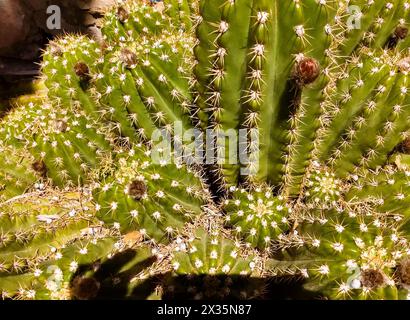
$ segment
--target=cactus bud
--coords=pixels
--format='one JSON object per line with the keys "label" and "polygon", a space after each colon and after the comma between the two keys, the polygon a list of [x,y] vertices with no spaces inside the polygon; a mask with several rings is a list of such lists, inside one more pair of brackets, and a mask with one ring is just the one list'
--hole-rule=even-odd
{"label": "cactus bud", "polygon": [[89,68],[86,63],[82,62],[77,62],[74,67],[75,74],[79,77],[81,81],[85,82],[89,82],[89,81],[91,78],[89,72]]}
{"label": "cactus bud", "polygon": [[133,197],[134,200],[141,200],[144,195],[146,194],[147,188],[146,184],[142,181],[138,180],[134,180],[128,187],[128,192],[131,197]]}
{"label": "cactus bud", "polygon": [[387,45],[388,48],[391,49],[395,48],[400,40],[404,40],[407,37],[408,33],[408,28],[407,28],[403,26],[398,26],[395,30],[393,34],[389,39]]}
{"label": "cactus bud", "polygon": [[373,269],[367,269],[369,270],[364,270],[361,274],[361,281],[363,286],[370,289],[374,289],[379,287],[384,284],[385,280],[383,275],[380,271]]}
{"label": "cactus bud", "polygon": [[62,56],[63,52],[62,48],[56,44],[52,42],[50,44],[50,52],[55,56]]}
{"label": "cactus bud", "polygon": [[307,57],[304,57],[296,64],[294,72],[294,78],[299,86],[302,86],[313,83],[319,76],[320,74],[320,68],[319,64],[315,59]]}
{"label": "cactus bud", "polygon": [[47,170],[45,163],[41,160],[37,160],[39,161],[35,161],[32,165],[33,170],[40,174],[42,177],[46,176]]}
{"label": "cactus bud", "polygon": [[408,34],[408,28],[402,26],[398,26],[395,30],[394,34],[398,39],[402,40],[406,38]]}

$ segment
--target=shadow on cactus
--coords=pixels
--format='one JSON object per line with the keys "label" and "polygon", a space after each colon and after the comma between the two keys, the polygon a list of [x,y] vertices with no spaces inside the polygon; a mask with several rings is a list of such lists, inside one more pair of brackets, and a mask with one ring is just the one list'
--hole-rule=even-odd
{"label": "shadow on cactus", "polygon": [[142,288],[143,279],[139,278],[144,274],[144,270],[150,267],[156,260],[155,256],[152,256],[150,252],[147,248],[139,248],[137,249],[127,249],[114,255],[110,258],[99,261],[94,261],[92,264],[79,266],[78,270],[72,277],[70,284],[70,288],[71,298],[79,300],[104,299],[146,299],[150,295],[155,295],[155,287],[150,289]]}

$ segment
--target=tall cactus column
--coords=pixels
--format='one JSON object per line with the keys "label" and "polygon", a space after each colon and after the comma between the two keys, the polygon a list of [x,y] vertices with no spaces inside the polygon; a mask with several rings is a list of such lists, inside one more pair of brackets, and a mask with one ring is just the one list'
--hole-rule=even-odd
{"label": "tall cactus column", "polygon": [[[206,109],[210,111],[210,124],[216,131],[229,135],[233,131],[238,135],[239,129],[259,129],[259,153],[257,170],[251,180],[267,180],[276,186],[282,181],[289,152],[302,144],[296,142],[297,133],[289,129],[297,125],[301,117],[315,117],[320,108],[315,106],[312,111],[306,106],[310,97],[304,99],[304,108],[297,117],[300,101],[300,90],[314,82],[318,83],[313,91],[311,99],[312,104],[321,99],[320,90],[326,83],[325,79],[316,80],[326,62],[326,49],[330,44],[331,33],[327,23],[335,13],[331,4],[314,1],[302,5],[297,1],[253,1],[238,0],[227,2],[221,1],[217,4],[203,1],[200,10],[203,20],[197,30],[199,43],[195,51],[198,62],[195,71],[200,103],[206,102]],[[227,147],[227,138],[218,140],[217,150],[224,160],[220,167],[221,176],[228,185],[236,185],[240,179],[240,164],[231,163],[233,153],[238,145]],[[314,132],[316,124],[309,128],[301,128],[305,131]],[[255,161],[245,165],[254,170]],[[306,154],[305,150],[294,151],[297,155]]]}

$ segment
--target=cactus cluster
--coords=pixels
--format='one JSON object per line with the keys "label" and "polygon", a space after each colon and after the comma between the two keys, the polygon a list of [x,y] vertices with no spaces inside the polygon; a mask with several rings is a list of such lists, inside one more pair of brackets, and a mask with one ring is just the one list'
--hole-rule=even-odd
{"label": "cactus cluster", "polygon": [[405,0],[378,1],[358,0],[337,1],[317,0],[183,0],[145,1],[122,1],[106,13],[101,23],[101,39],[72,34],[51,42],[43,54],[41,83],[48,89],[21,101],[0,120],[0,292],[5,299],[89,299],[105,297],[135,299],[231,299],[256,299],[271,295],[269,279],[285,277],[301,279],[302,290],[309,290],[314,296],[329,299],[410,299],[410,112],[409,105],[410,39],[407,35],[410,21],[410,3]]}

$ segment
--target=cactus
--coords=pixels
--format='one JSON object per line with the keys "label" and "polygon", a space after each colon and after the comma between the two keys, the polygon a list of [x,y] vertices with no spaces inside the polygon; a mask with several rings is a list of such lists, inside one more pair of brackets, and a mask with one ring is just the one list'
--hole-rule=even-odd
{"label": "cactus", "polygon": [[388,218],[368,215],[358,209],[349,212],[326,211],[303,223],[298,230],[302,241],[310,254],[311,262],[307,263],[303,273],[308,279],[308,287],[318,290],[323,294],[333,299],[391,299],[406,298],[407,292],[402,285],[401,280],[397,278],[395,269],[402,264],[409,252],[408,241],[397,228],[396,224]]}
{"label": "cactus", "polygon": [[[297,2],[278,1],[270,2],[258,1],[252,4],[250,1],[220,2],[211,5],[209,1],[203,1],[201,6],[202,22],[198,29],[200,43],[195,50],[198,63],[195,72],[200,94],[199,108],[205,104],[211,111],[209,122],[218,130],[237,130],[241,128],[257,128],[259,132],[260,146],[259,169],[255,175],[256,180],[268,181],[275,185],[281,181],[283,176],[284,157],[286,146],[292,139],[286,132],[291,129],[289,120],[293,115],[297,124],[297,115],[292,110],[295,106],[298,87],[308,85],[316,80],[314,92],[317,96],[326,83],[326,75],[319,77],[319,67],[325,70],[327,64],[325,54],[331,40],[331,34],[326,33],[328,23],[335,14],[334,4],[323,5],[314,1],[301,5]],[[239,179],[239,165],[222,165],[222,178],[229,184],[236,184]],[[316,111],[304,106],[302,97],[301,105],[314,114]],[[290,80],[293,72],[296,80],[295,86]],[[312,18],[304,20],[304,15]],[[297,67],[293,68],[295,60]],[[269,165],[272,161],[276,165]],[[318,108],[318,103],[313,107]]]}
{"label": "cactus", "polygon": [[[258,128],[260,144],[257,170],[251,180],[271,182],[274,186],[284,184],[287,193],[298,195],[310,159],[315,154],[312,143],[315,138],[315,133],[329,116],[330,110],[323,111],[330,103],[329,95],[338,74],[333,70],[342,69],[351,64],[336,63],[339,55],[345,57],[360,51],[370,33],[373,39],[368,45],[371,49],[384,46],[398,24],[405,24],[408,12],[403,1],[397,1],[393,4],[371,3],[364,1],[349,1],[345,4],[310,1],[302,5],[295,1],[276,1],[269,3],[258,1],[251,5],[249,1],[224,2],[211,6],[204,0],[201,7],[202,21],[197,30],[200,43],[195,49],[198,64],[195,69],[196,86],[198,90],[198,108],[210,109],[209,122],[217,130],[237,130],[241,128]],[[340,18],[348,5],[357,6],[364,16],[360,30],[350,30],[348,22]],[[240,180],[239,165],[225,163],[221,167],[221,179],[234,186]],[[220,149],[227,154],[223,158],[228,159],[229,149]],[[330,155],[322,152],[320,156],[325,157]],[[320,133],[318,140],[324,139]],[[386,18],[393,12],[393,17]],[[227,142],[221,139],[221,144]]]}
{"label": "cactus", "polygon": [[[55,41],[45,53],[43,65],[45,83],[49,86],[49,97],[59,103],[66,98],[65,104],[76,106],[81,105],[88,116],[104,119],[111,129],[127,139],[137,143],[143,138],[149,141],[157,128],[164,129],[169,132],[173,130],[174,122],[182,121],[184,131],[194,127],[191,123],[190,104],[191,99],[187,74],[192,58],[184,54],[193,44],[193,39],[186,33],[182,33],[175,27],[170,26],[171,22],[178,25],[175,21],[147,5],[132,5],[124,7],[119,7],[106,15],[102,29],[103,39],[99,42],[82,37],[70,37]],[[61,83],[61,77],[67,81]]]}
{"label": "cactus", "polygon": [[83,264],[71,278],[70,285],[70,291],[73,299],[83,300],[116,298],[122,297],[132,299],[139,296],[156,295],[149,290],[145,289],[141,289],[141,281],[152,266],[156,260],[149,247],[139,244],[127,249],[128,244],[125,236],[121,242],[121,247],[116,254],[111,254],[107,257],[104,257],[97,262],[94,261],[90,264]]}
{"label": "cactus", "polygon": [[91,119],[80,110],[69,112],[46,101],[41,103],[30,103],[9,117],[5,119],[6,124],[3,128],[6,144],[10,148],[28,150],[34,159],[30,167],[40,176],[48,177],[55,186],[63,187],[82,184],[87,180],[93,169],[111,155],[111,146],[110,135],[103,135],[98,128],[93,127]]}
{"label": "cactus", "polygon": [[108,230],[104,230],[99,221],[95,219],[90,196],[74,191],[59,193],[52,189],[26,194],[3,203],[0,208],[1,234],[0,259],[0,289],[2,297],[15,297],[35,299],[64,298],[63,282],[69,281],[69,277],[73,274],[78,264],[84,263],[89,260],[91,262],[114,251],[115,234]]}
{"label": "cactus", "polygon": [[232,194],[231,198],[224,200],[223,209],[226,213],[226,220],[227,224],[233,227],[237,234],[241,236],[248,244],[254,247],[265,248],[269,248],[273,241],[277,240],[282,234],[288,231],[290,224],[288,220],[291,209],[282,196],[274,196],[272,189],[267,186],[259,186],[249,192],[244,188],[239,189],[231,187]]}
{"label": "cactus", "polygon": [[186,278],[182,277],[170,280],[166,283],[164,295],[168,295],[176,297],[181,296],[181,292],[187,293],[195,299],[225,299],[229,298],[244,299],[249,299],[262,296],[263,286],[252,282],[252,274],[255,270],[256,264],[252,257],[248,255],[246,258],[241,258],[241,249],[240,245],[218,234],[217,230],[208,232],[202,229],[197,229],[194,235],[188,239],[188,244],[180,241],[175,250],[172,265],[175,272],[181,276],[185,275]]}
{"label": "cactus", "polygon": [[[39,299],[74,299],[87,300],[107,294],[105,289],[108,284],[112,294],[112,283],[119,285],[118,279],[136,278],[143,271],[135,268],[144,261],[153,263],[151,249],[141,244],[140,240],[128,234],[122,236],[114,229],[105,228],[95,215],[96,211],[89,192],[67,191],[63,193],[50,189],[14,198],[0,207],[1,235],[0,258],[0,295],[4,298]],[[120,257],[131,254],[132,258],[124,262]]]}
{"label": "cactus", "polygon": [[[304,288],[329,299],[405,299],[409,297],[410,221],[408,193],[410,174],[408,154],[409,113],[408,75],[410,68],[408,27],[410,7],[406,0],[382,1],[353,0],[349,1],[217,0],[171,0],[163,2],[122,3],[107,13],[102,21],[100,40],[72,34],[50,43],[43,56],[41,81],[48,90],[20,101],[0,122],[0,189],[0,290],[4,297],[40,299],[88,299],[107,297],[134,299],[174,299],[184,296],[183,291],[195,299],[259,298],[265,295],[268,276],[303,277]],[[202,139],[209,128],[217,135],[215,147],[206,150],[223,161],[202,164],[184,156],[194,143],[185,136],[194,131]],[[194,142],[208,147],[209,141]]]}
{"label": "cactus", "polygon": [[117,227],[123,232],[128,232],[136,229],[142,234],[157,242],[165,242],[183,228],[186,222],[201,214],[202,208],[210,197],[203,182],[198,174],[181,164],[167,164],[166,160],[160,158],[156,159],[151,157],[151,150],[141,147],[129,150],[126,154],[117,155],[118,168],[112,177],[101,182],[99,186],[93,190],[95,200],[98,207],[98,218]]}
{"label": "cactus", "polygon": [[[391,53],[387,55],[374,56],[374,52],[363,53],[364,58],[357,61],[359,68],[356,72],[351,70],[346,81],[341,80],[339,86],[340,98],[335,102],[330,102],[334,107],[335,116],[331,119],[328,127],[326,128],[318,148],[319,160],[331,163],[337,169],[335,173],[341,177],[346,177],[348,174],[362,170],[374,169],[386,162],[388,154],[406,137],[407,126],[406,121],[407,115],[405,106],[407,102],[407,70],[403,70],[400,64],[400,56],[396,57]],[[361,80],[366,75],[366,81]],[[370,83],[370,88],[365,87]]]}
{"label": "cactus", "polygon": [[7,146],[8,147],[0,147],[0,151],[2,155],[0,162],[0,201],[2,202],[6,200],[22,194],[31,189],[36,187],[41,189],[41,176],[36,172],[32,166],[34,160],[32,156],[25,152],[17,153],[15,149]]}

